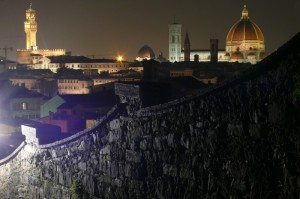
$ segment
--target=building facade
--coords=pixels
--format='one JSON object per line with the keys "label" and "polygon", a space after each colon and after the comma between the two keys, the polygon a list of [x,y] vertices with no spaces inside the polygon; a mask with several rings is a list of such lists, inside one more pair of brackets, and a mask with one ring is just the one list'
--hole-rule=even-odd
{"label": "building facade", "polygon": [[58,79],[57,81],[58,93],[61,94],[87,94],[91,93],[91,91],[93,84],[93,80],[89,79],[77,78],[66,78],[62,79]]}
{"label": "building facade", "polygon": [[[190,52],[189,57],[190,55],[190,61],[201,62],[210,62],[211,60],[211,50],[209,49],[191,49]],[[219,63],[220,62],[227,62],[228,60],[227,56],[226,58],[226,53],[225,49],[218,49],[217,55]],[[180,61],[184,61],[184,48],[181,53]]]}
{"label": "building facade", "polygon": [[7,105],[7,109],[8,115],[12,118],[23,118],[31,120],[38,120],[40,117],[40,107],[45,101],[44,96],[37,93],[28,92],[24,92],[24,93],[21,92],[11,97]]}
{"label": "building facade", "polygon": [[55,73],[57,73],[58,69],[63,67],[76,70],[91,71],[91,70],[96,71],[97,71],[97,73],[107,72],[109,73],[118,72],[122,70],[128,70],[129,68],[130,63],[125,61],[119,61],[111,59],[92,59],[82,56],[73,56],[65,55],[63,56],[51,56],[47,57],[43,56],[34,56],[34,62],[35,63],[30,66],[34,69],[48,69]]}
{"label": "building facade", "polygon": [[20,78],[14,77],[9,79],[12,85],[15,86],[22,86],[28,89],[29,90],[34,91],[40,93],[41,93],[41,79],[39,79],[34,77],[30,78],[22,77],[24,78],[18,77]]}

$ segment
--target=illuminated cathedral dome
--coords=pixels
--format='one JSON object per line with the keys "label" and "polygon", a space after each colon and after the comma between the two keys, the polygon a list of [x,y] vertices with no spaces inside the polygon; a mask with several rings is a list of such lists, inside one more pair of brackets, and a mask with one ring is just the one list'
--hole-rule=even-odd
{"label": "illuminated cathedral dome", "polygon": [[138,61],[142,61],[146,59],[146,60],[155,59],[155,55],[153,50],[147,45],[144,45],[138,52],[138,54],[136,60]]}
{"label": "illuminated cathedral dome", "polygon": [[[232,26],[229,31],[227,35],[226,42],[226,52],[229,53],[231,58],[237,58],[236,56],[241,53],[243,58],[238,62],[248,62],[255,63],[261,60],[261,53],[265,51],[264,37],[262,32],[258,25],[251,20],[250,20],[246,6],[244,6],[241,19]],[[236,61],[236,59],[231,59],[230,57],[230,61]],[[239,51],[239,53],[236,52]]]}
{"label": "illuminated cathedral dome", "polygon": [[236,42],[240,41],[241,42],[245,40],[256,40],[262,42],[264,42],[264,37],[262,32],[258,26],[252,21],[250,19],[248,16],[248,12],[246,8],[246,6],[245,5],[242,14],[242,18],[238,22],[233,25],[227,35],[227,42]]}

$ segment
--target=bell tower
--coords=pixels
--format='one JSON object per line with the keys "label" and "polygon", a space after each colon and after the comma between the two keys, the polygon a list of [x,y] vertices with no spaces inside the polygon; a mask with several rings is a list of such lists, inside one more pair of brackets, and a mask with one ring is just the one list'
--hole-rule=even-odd
{"label": "bell tower", "polygon": [[30,5],[29,9],[26,10],[26,19],[24,23],[24,28],[26,35],[26,49],[29,50],[35,50],[37,49],[36,42],[37,25],[36,18],[36,11],[32,9],[32,3],[30,3]]}
{"label": "bell tower", "polygon": [[169,61],[172,62],[178,62],[180,61],[181,51],[181,29],[182,25],[174,22],[174,23],[169,25]]}

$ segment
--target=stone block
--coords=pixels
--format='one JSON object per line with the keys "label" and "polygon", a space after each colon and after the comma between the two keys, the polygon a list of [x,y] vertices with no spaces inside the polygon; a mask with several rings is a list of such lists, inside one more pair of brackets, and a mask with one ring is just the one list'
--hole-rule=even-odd
{"label": "stone block", "polygon": [[175,177],[177,176],[177,169],[176,165],[163,164],[163,174]]}
{"label": "stone block", "polygon": [[78,150],[85,150],[86,149],[85,145],[86,145],[85,141],[81,141],[78,147]]}
{"label": "stone block", "polygon": [[103,155],[109,155],[110,153],[110,149],[111,149],[110,145],[106,145],[104,148],[100,149],[100,154]]}
{"label": "stone block", "polygon": [[119,175],[121,177],[123,177],[125,174],[125,164],[123,163],[118,163]]}
{"label": "stone block", "polygon": [[79,162],[78,167],[80,170],[85,171],[86,171],[87,167],[86,162]]}
{"label": "stone block", "polygon": [[120,120],[119,119],[116,119],[112,120],[109,124],[109,126],[111,130],[120,129]]}
{"label": "stone block", "polygon": [[167,142],[169,147],[174,147],[174,133],[169,133],[167,136]]}
{"label": "stone block", "polygon": [[147,150],[147,142],[144,138],[144,140],[140,141],[139,148],[144,151]]}
{"label": "stone block", "polygon": [[121,179],[117,178],[115,179],[113,179],[112,182],[113,185],[118,187],[122,187],[123,183],[123,181]]}
{"label": "stone block", "polygon": [[112,171],[110,173],[112,174],[110,174],[112,178],[116,178],[118,175],[118,171],[119,171],[118,167],[118,163],[116,162],[112,162],[111,165],[110,170]]}
{"label": "stone block", "polygon": [[108,139],[109,143],[120,141],[122,136],[122,132],[119,128],[118,130],[110,131],[109,130]]}
{"label": "stone block", "polygon": [[126,161],[132,162],[139,163],[141,162],[141,158],[142,156],[141,152],[137,152],[130,150],[126,150],[126,154],[125,158],[126,156]]}
{"label": "stone block", "polygon": [[59,177],[59,182],[58,180],[59,184],[64,185],[65,184],[64,179],[63,173],[60,172],[58,173]]}
{"label": "stone block", "polygon": [[188,149],[190,145],[190,141],[189,138],[184,135],[182,135],[180,140],[180,144],[186,148],[187,149]]}
{"label": "stone block", "polygon": [[125,173],[125,176],[128,177],[132,176],[132,168],[130,163],[126,163],[125,166],[125,171],[124,169]]}
{"label": "stone block", "polygon": [[155,137],[154,140],[153,144],[153,148],[158,151],[161,151],[162,149],[162,142],[161,144],[162,141],[160,137]]}

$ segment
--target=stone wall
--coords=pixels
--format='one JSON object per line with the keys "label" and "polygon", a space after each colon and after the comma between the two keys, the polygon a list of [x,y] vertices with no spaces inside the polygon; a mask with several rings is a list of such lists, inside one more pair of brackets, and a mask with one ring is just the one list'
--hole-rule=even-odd
{"label": "stone wall", "polygon": [[[9,162],[0,165],[0,198],[60,198],[207,198],[298,198],[300,193],[300,124],[300,52],[299,48],[300,36],[298,35],[276,52],[241,76],[234,78],[219,86],[203,91],[197,95],[187,97],[167,103],[134,111],[124,108],[129,99],[123,100],[124,104],[113,110],[93,128],[79,133],[68,139],[49,145],[40,146],[27,142]],[[124,110],[131,111],[125,115]]]}

